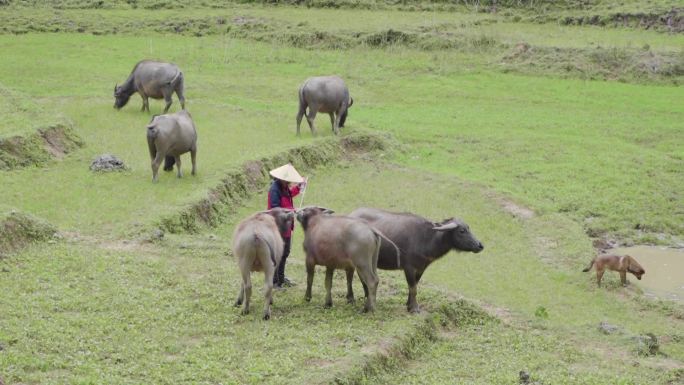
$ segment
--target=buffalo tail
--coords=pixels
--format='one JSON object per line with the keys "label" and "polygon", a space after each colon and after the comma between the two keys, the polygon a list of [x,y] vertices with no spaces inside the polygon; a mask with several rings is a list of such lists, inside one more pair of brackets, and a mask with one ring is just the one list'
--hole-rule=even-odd
{"label": "buffalo tail", "polygon": [[397,263],[397,268],[401,267],[400,261],[400,257],[401,255],[399,247],[391,240],[376,228],[373,228],[373,231],[379,236],[385,240],[389,243],[394,247],[396,251]]}
{"label": "buffalo tail", "polygon": [[595,262],[595,259],[592,259],[590,263],[586,268],[581,271],[586,272],[590,271],[593,266]]}

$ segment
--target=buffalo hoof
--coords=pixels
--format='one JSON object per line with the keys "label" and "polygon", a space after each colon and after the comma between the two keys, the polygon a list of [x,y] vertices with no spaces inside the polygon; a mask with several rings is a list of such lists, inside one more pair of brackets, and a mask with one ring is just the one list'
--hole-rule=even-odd
{"label": "buffalo hoof", "polygon": [[241,311],[241,315],[248,315],[249,313],[249,309],[244,309]]}
{"label": "buffalo hoof", "polygon": [[421,311],[421,309],[419,305],[416,305],[412,307],[408,307],[407,311],[413,314],[419,314]]}
{"label": "buffalo hoof", "polygon": [[373,313],[375,309],[370,307],[365,306],[362,311],[362,313]]}
{"label": "buffalo hoof", "polygon": [[332,302],[327,302],[324,304],[324,308],[332,308],[333,305]]}
{"label": "buffalo hoof", "polygon": [[355,304],[355,298],[353,297],[347,297],[347,303],[349,304],[353,304],[351,305]]}
{"label": "buffalo hoof", "polygon": [[242,301],[240,300],[236,300],[235,304],[234,302],[234,307],[240,307],[242,305]]}
{"label": "buffalo hoof", "polygon": [[270,313],[265,313],[263,316],[263,320],[265,321],[270,320],[271,316],[270,317]]}
{"label": "buffalo hoof", "polygon": [[311,297],[309,296],[305,296],[305,298],[304,298],[306,302],[310,302],[311,301]]}

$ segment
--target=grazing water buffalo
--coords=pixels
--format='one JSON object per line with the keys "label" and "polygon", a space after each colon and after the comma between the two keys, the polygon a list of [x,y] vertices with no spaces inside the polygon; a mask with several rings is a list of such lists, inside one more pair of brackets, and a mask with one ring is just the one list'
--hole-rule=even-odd
{"label": "grazing water buffalo", "polygon": [[433,262],[443,256],[451,250],[469,251],[479,253],[484,247],[469,230],[469,226],[459,219],[454,218],[448,219],[440,223],[434,223],[422,217],[408,213],[394,213],[372,208],[360,208],[352,212],[349,216],[364,219],[394,242],[402,252],[399,261],[395,256],[392,246],[383,240],[378,259],[378,268],[388,270],[403,269],[409,288],[407,307],[410,312],[419,312],[420,308],[416,301],[417,285],[426,268]]}
{"label": "grazing water buffalo", "polygon": [[164,98],[166,103],[164,113],[168,112],[169,108],[172,103],[172,95],[175,90],[181,104],[181,108],[185,109],[185,101],[183,93],[184,89],[184,81],[183,74],[175,64],[145,60],[138,62],[126,81],[121,86],[115,85],[114,92],[115,102],[114,107],[120,109],[126,105],[131,95],[136,92],[140,94],[143,100],[142,111],[149,110],[149,105],[148,98],[160,99]]}
{"label": "grazing water buffalo", "polygon": [[233,253],[236,258],[242,277],[242,284],[234,306],[238,307],[244,303],[243,315],[248,314],[252,289],[251,280],[251,271],[264,271],[265,277],[265,299],[263,319],[268,320],[271,314],[270,307],[272,300],[273,277],[276,267],[280,262],[284,246],[281,234],[292,227],[294,219],[294,211],[282,208],[274,208],[267,211],[259,212],[247,218],[238,224],[233,236]]}
{"label": "grazing water buffalo", "polygon": [[331,289],[334,269],[345,269],[348,277],[348,302],[353,303],[353,293],[351,293],[351,278],[356,269],[361,280],[368,291],[364,308],[365,312],[374,311],[377,288],[379,281],[377,270],[378,255],[382,236],[379,232],[364,221],[354,218],[342,216],[330,216],[334,211],[319,207],[307,207],[297,211],[297,220],[301,223],[305,233],[305,237],[303,245],[306,255],[307,287],[305,297],[307,301],[311,301],[311,289],[316,265],[327,266],[325,282],[326,292],[325,307],[332,307]]}
{"label": "grazing water buffalo", "polygon": [[[314,124],[314,120],[318,112],[327,113],[329,114],[334,134],[339,134],[339,128],[344,126],[346,120],[348,109],[353,103],[353,99],[350,97],[348,89],[344,82],[340,77],[334,76],[325,76],[323,77],[314,77],[307,79],[299,89],[299,110],[297,116],[297,135],[300,135],[300,126],[302,118],[306,113],[306,118],[311,130],[312,134],[316,135],[316,130]],[[305,112],[308,107],[308,113]]]}
{"label": "grazing water buffalo", "polygon": [[181,164],[180,155],[189,151],[191,154],[192,170],[192,175],[196,175],[197,132],[191,116],[187,110],[182,110],[177,113],[153,116],[150,122],[147,126],[147,138],[152,165],[153,178],[153,182],[157,182],[158,178],[158,170],[162,160],[167,156],[171,156],[176,164],[178,178],[182,177]]}

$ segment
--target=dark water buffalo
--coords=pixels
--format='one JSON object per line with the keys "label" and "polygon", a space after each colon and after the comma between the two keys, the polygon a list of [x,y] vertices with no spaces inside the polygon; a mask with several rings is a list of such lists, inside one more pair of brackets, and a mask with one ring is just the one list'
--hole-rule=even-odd
{"label": "dark water buffalo", "polygon": [[363,311],[370,312],[374,311],[378,283],[377,264],[382,235],[364,221],[354,218],[342,216],[332,216],[333,211],[319,207],[307,207],[297,211],[297,220],[301,223],[305,233],[305,237],[303,245],[306,256],[307,284],[305,299],[310,302],[311,296],[311,289],[316,265],[327,266],[325,279],[326,295],[325,307],[332,307],[331,291],[333,274],[335,269],[346,269],[348,279],[348,302],[353,302],[353,295],[349,296],[350,292],[351,278],[356,269],[367,291],[366,302]]}
{"label": "dark water buffalo", "polygon": [[347,86],[341,78],[336,76],[324,76],[322,77],[314,77],[307,79],[299,89],[299,110],[297,116],[297,135],[300,135],[300,127],[302,118],[306,113],[306,118],[311,130],[312,134],[316,134],[314,120],[318,112],[327,113],[329,114],[334,134],[339,134],[339,128],[344,126],[347,116],[348,108],[352,106],[353,100],[350,96]]}
{"label": "dark water buffalo", "polygon": [[264,271],[265,277],[265,298],[263,320],[269,320],[271,314],[270,307],[272,300],[273,277],[276,267],[280,262],[284,246],[281,234],[292,227],[294,219],[294,211],[281,208],[275,208],[270,210],[256,213],[239,223],[234,232],[232,246],[233,254],[236,258],[242,277],[242,284],[235,304],[236,308],[244,303],[242,314],[248,314],[249,312],[252,289],[251,278],[251,271]]}
{"label": "dark water buffalo", "polygon": [[409,288],[407,307],[410,312],[419,312],[420,308],[416,301],[417,285],[426,268],[433,262],[452,250],[473,252],[478,253],[483,250],[483,246],[470,231],[469,226],[459,219],[454,218],[448,219],[439,223],[435,223],[424,218],[410,213],[395,213],[373,208],[360,208],[352,212],[349,216],[364,219],[394,242],[399,248],[401,252],[399,264],[392,246],[383,240],[378,259],[378,268],[388,270],[403,269]]}
{"label": "dark water buffalo", "polygon": [[168,156],[172,157],[177,167],[177,176],[182,178],[181,163],[180,155],[190,151],[191,155],[192,169],[192,175],[196,175],[197,132],[191,116],[187,110],[182,110],[177,113],[161,115],[155,115],[147,126],[147,138],[150,155],[152,163],[153,182],[157,182],[158,178],[158,170],[162,160]]}
{"label": "dark water buffalo", "polygon": [[131,95],[136,92],[140,94],[143,100],[142,111],[149,110],[149,105],[148,98],[159,99],[164,98],[166,103],[164,113],[168,112],[169,108],[172,103],[172,95],[175,91],[181,104],[181,108],[185,109],[184,88],[184,81],[183,74],[175,64],[145,60],[138,62],[125,82],[120,86],[116,85],[114,89],[115,102],[114,107],[120,109],[126,105]]}

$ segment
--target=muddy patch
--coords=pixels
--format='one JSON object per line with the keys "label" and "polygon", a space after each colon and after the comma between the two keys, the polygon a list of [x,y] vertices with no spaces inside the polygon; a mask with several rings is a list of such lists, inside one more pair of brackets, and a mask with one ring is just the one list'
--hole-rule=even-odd
{"label": "muddy patch", "polygon": [[627,254],[632,256],[642,265],[646,272],[643,276],[641,281],[637,281],[635,278],[630,276],[630,282],[634,282],[645,291],[646,295],[655,298],[674,300],[680,302],[684,302],[684,251],[676,249],[650,246],[635,246],[631,247],[617,248],[609,250],[609,252],[622,255]]}

